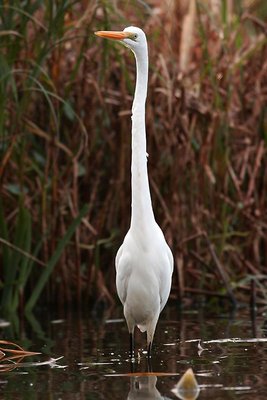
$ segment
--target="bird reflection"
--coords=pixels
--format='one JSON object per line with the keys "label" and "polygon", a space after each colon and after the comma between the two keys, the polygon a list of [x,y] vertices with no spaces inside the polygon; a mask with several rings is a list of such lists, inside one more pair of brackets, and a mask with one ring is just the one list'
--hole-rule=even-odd
{"label": "bird reflection", "polygon": [[[156,374],[150,373],[144,373],[144,374],[137,376],[132,375],[130,378],[130,390],[128,395],[127,400],[136,400],[134,399],[143,400],[171,400],[167,397],[161,395],[156,386],[157,382],[157,378]],[[172,390],[173,394],[180,399],[185,400],[196,400],[198,397],[200,392],[200,388],[196,380],[192,369],[190,367],[179,380],[179,381]]]}
{"label": "bird reflection", "polygon": [[144,376],[134,376],[130,378],[130,390],[128,395],[127,400],[135,400],[133,399],[144,400],[152,399],[154,400],[159,399],[163,400],[168,398],[161,396],[160,392],[156,389],[157,377],[154,375],[146,375]]}

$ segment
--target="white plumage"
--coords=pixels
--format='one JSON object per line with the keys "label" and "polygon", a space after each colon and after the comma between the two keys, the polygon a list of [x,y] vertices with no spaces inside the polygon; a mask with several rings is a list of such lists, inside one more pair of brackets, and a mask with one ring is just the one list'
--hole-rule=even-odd
{"label": "white plumage", "polygon": [[147,164],[145,118],[145,105],[147,92],[148,72],[148,54],[146,36],[140,28],[134,27],[129,27],[120,32],[101,31],[95,33],[99,36],[118,40],[132,50],[135,56],[137,72],[135,94],[132,109],[132,152],[131,175],[132,201],[131,224],[123,242],[117,253],[115,262],[116,268],[116,285],[118,294],[124,308],[124,313],[131,339],[131,356],[133,352],[133,338],[135,325],[143,332],[147,331],[147,340],[149,355],[159,315],[166,303],[170,292],[173,267],[173,256],[161,230],[155,220],[151,200],[148,177]]}

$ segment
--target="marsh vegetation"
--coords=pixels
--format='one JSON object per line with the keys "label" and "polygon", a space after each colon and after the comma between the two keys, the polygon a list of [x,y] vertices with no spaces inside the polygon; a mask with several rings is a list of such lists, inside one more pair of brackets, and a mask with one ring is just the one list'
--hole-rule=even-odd
{"label": "marsh vegetation", "polygon": [[135,69],[132,57],[122,46],[96,41],[93,31],[105,29],[120,29],[132,24],[142,27],[148,35],[150,59],[150,72],[147,108],[147,132],[150,184],[156,216],[174,253],[176,267],[171,297],[192,302],[200,297],[211,300],[228,298],[232,301],[266,303],[267,253],[267,174],[266,155],[267,133],[267,1],[147,1],[32,1],[3,2],[0,7],[0,149],[1,153],[0,176],[1,194],[0,207],[1,307],[6,310],[33,309],[39,299],[43,303],[55,302],[59,304],[87,303],[91,300],[113,303],[115,290],[114,269],[114,255],[129,225],[130,207],[130,119]]}

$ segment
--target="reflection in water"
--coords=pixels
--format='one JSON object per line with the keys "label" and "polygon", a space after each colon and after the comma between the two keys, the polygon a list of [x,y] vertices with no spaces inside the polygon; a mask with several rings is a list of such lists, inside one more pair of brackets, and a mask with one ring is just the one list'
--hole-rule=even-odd
{"label": "reflection in water", "polygon": [[157,390],[156,385],[157,381],[157,377],[153,375],[149,375],[147,376],[135,376],[130,378],[130,390],[128,395],[127,400],[131,400],[135,399],[142,400],[146,400],[153,399],[157,400],[162,399],[160,400],[166,399],[166,397],[162,397],[159,391]]}
{"label": "reflection in water", "polygon": [[[131,376],[130,381],[130,390],[128,395],[127,400],[132,400],[136,399],[141,400],[147,400],[152,399],[157,400],[169,399],[165,396],[162,396],[156,386],[157,383],[157,374],[151,373],[145,373],[138,376]],[[186,400],[196,400],[200,392],[200,389],[192,369],[190,367],[183,375],[172,391],[179,399]],[[160,377],[163,374],[158,374]]]}
{"label": "reflection in water", "polygon": [[[136,399],[161,399],[172,398],[189,399],[180,390],[173,391],[178,375],[192,366],[197,375],[201,390],[199,398],[222,400],[250,400],[253,396],[254,400],[266,400],[267,383],[266,374],[267,357],[266,338],[267,332],[263,317],[258,316],[255,321],[256,331],[249,316],[240,313],[236,315],[224,315],[219,318],[211,318],[203,312],[183,314],[183,318],[178,317],[176,308],[168,307],[160,321],[161,327],[156,333],[156,338],[151,370],[155,373],[143,374],[147,369],[147,358],[142,350],[143,340],[142,336],[136,338],[136,343],[139,348],[139,357],[134,366],[135,376],[130,375],[130,386],[129,381],[128,333],[121,316],[121,310],[113,310],[112,314],[104,315],[102,319],[62,312],[50,317],[44,313],[36,321],[32,318],[21,322],[16,331],[12,322],[9,327],[2,328],[2,337],[19,343],[22,347],[40,351],[41,355],[35,357],[32,363],[20,363],[16,370],[1,373],[0,397],[4,400],[27,398],[33,400],[41,400],[48,398],[69,400],[75,397],[76,400],[111,398],[115,400]],[[53,359],[63,355],[63,359]],[[44,359],[49,361],[42,365]]]}

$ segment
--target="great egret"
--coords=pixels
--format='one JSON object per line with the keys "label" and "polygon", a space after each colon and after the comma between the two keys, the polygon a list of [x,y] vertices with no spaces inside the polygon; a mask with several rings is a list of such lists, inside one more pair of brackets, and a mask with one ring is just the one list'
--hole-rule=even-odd
{"label": "great egret", "polygon": [[137,72],[135,92],[132,108],[132,149],[131,172],[131,200],[132,204],[130,228],[122,244],[117,253],[115,262],[116,268],[116,284],[118,295],[124,307],[124,313],[130,336],[130,357],[134,357],[134,330],[136,325],[143,332],[147,332],[148,357],[151,357],[151,348],[155,330],[159,315],[166,303],[170,292],[173,267],[173,257],[170,249],[166,242],[162,231],[155,220],[151,200],[147,168],[145,116],[145,105],[147,93],[148,71],[148,53],[145,33],[139,28],[130,26],[120,32],[110,31],[99,31],[94,34],[98,36],[119,41],[132,50],[135,56]]}

